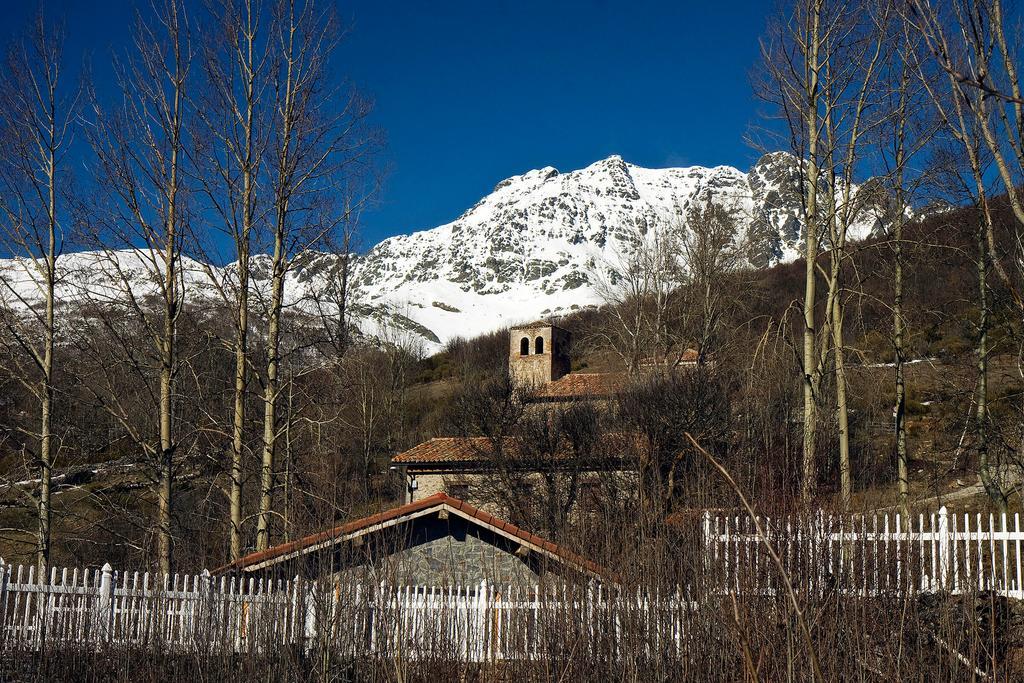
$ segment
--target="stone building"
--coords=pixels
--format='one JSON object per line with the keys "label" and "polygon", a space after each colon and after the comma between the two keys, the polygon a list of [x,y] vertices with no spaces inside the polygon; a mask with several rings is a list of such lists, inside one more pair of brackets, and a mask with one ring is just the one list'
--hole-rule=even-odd
{"label": "stone building", "polygon": [[615,577],[602,566],[442,492],[429,497],[316,534],[249,555],[213,571],[213,575],[271,572],[288,578],[298,575],[308,578],[335,577],[374,584],[384,581],[392,585],[473,585],[483,581],[504,585],[534,585],[548,574],[615,581]]}
{"label": "stone building", "polygon": [[[442,437],[429,440],[392,458],[392,466],[404,475],[406,486],[406,502],[419,501],[441,492],[468,501],[494,514],[508,514],[493,501],[493,468],[495,464],[492,453],[493,445],[490,439],[483,437]],[[636,489],[637,474],[631,459],[615,453],[615,445],[610,445],[599,457],[571,463],[572,468],[579,476],[580,502],[585,505],[594,494],[587,493],[606,485],[617,490],[631,491]],[[527,461],[523,472],[515,478],[520,486],[539,491],[543,474]],[[506,467],[513,466],[516,457],[514,441],[509,440],[505,447]],[[627,437],[618,433],[606,436],[607,443],[613,444]]]}
{"label": "stone building", "polygon": [[514,381],[524,387],[539,388],[570,373],[571,365],[569,353],[571,339],[569,331],[552,324],[539,321],[510,328],[509,371]]}
{"label": "stone building", "polygon": [[[571,372],[571,334],[566,330],[551,323],[537,321],[510,329],[508,367],[513,381],[525,390],[527,403],[537,404],[565,404],[576,401],[609,401],[624,385],[624,373],[589,373]],[[392,460],[392,469],[404,476],[407,502],[414,502],[442,492],[470,502],[496,514],[507,514],[506,510],[497,509],[490,497],[481,497],[481,484],[492,474],[494,464],[493,443],[485,437],[442,437],[431,439],[397,455]],[[634,490],[635,465],[614,448],[614,434],[607,448],[603,448],[600,456],[572,464],[579,472],[583,502],[589,497],[585,492],[610,478],[626,480],[626,490]],[[543,476],[540,471],[523,473],[520,484],[526,487]],[[505,456],[516,446],[511,441],[505,449]],[[524,467],[534,467],[527,462]]]}

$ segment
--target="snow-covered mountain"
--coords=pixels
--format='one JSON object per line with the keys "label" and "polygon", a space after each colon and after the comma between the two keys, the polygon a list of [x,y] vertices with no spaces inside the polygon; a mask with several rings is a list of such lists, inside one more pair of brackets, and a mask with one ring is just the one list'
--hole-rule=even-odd
{"label": "snow-covered mountain", "polygon": [[[596,282],[610,277],[623,260],[656,230],[686,230],[682,217],[696,204],[710,202],[726,207],[736,220],[735,242],[751,267],[763,267],[797,258],[802,240],[797,160],[785,152],[765,155],[746,173],[728,166],[651,169],[634,166],[617,155],[565,174],[549,166],[501,181],[489,194],[449,224],[384,240],[356,260],[353,274],[360,325],[367,334],[378,334],[383,326],[405,329],[432,351],[454,336],[471,336],[525,320],[563,314],[600,303]],[[58,296],[70,302],[90,290],[90,300],[124,297],[120,268],[128,272],[132,291],[147,292],[153,269],[144,257],[125,250],[112,259],[91,252],[64,255],[59,266],[65,277]],[[309,253],[298,259],[286,283],[286,299],[309,311],[309,298],[329,299],[329,274],[336,269],[337,259],[327,254]],[[192,301],[218,296],[215,282],[231,272],[232,265],[220,269],[189,261],[184,265]],[[24,262],[0,260],[0,272],[30,303],[36,298]],[[852,228],[851,239],[863,239],[879,228],[873,213],[865,211]],[[268,281],[257,260],[254,278],[256,288]]]}
{"label": "snow-covered mountain", "polygon": [[[370,250],[359,262],[358,281],[369,302],[397,309],[444,340],[456,335],[469,336],[540,316],[557,315],[600,303],[595,281],[617,267],[655,229],[678,229],[686,223],[680,220],[695,203],[714,202],[731,211],[737,226],[736,240],[751,267],[763,267],[795,259],[802,248],[797,159],[785,153],[764,155],[747,174],[731,166],[649,169],[635,166],[614,155],[577,171],[562,173],[550,166],[502,181],[487,195],[453,222],[429,230],[388,238]],[[879,228],[873,214],[865,212],[851,229],[851,239],[863,239]]]}

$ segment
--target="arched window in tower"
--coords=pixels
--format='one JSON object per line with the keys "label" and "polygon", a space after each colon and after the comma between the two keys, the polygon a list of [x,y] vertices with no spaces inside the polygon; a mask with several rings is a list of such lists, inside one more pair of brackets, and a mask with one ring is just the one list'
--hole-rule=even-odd
{"label": "arched window in tower", "polygon": [[525,356],[529,354],[529,347],[530,345],[528,337],[522,337],[520,344],[520,355]]}
{"label": "arched window in tower", "polygon": [[535,343],[535,354],[544,354],[544,342],[543,337],[537,336]]}

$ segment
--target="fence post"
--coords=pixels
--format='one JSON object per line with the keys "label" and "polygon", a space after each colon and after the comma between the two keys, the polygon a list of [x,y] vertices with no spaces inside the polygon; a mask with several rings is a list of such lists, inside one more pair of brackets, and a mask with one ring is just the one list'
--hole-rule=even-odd
{"label": "fence post", "polygon": [[704,581],[710,580],[712,568],[712,550],[711,527],[711,515],[710,511],[705,509],[703,513],[703,526],[702,530],[703,536],[703,546],[702,550],[704,569]]}
{"label": "fence post", "polygon": [[948,588],[948,573],[951,557],[950,549],[951,543],[949,529],[948,512],[946,506],[941,506],[938,512],[938,549],[939,585],[942,589]]}
{"label": "fence post", "polygon": [[214,640],[214,631],[212,627],[213,615],[213,600],[211,574],[205,567],[200,577],[200,590],[197,607],[195,613],[197,617],[191,636],[194,644],[206,647],[211,647]]}
{"label": "fence post", "polygon": [[480,582],[477,594],[476,607],[476,618],[477,630],[476,637],[477,641],[476,654],[476,662],[483,662],[487,651],[487,645],[486,641],[487,635],[486,609],[487,601],[487,581],[484,579]]}
{"label": "fence post", "polygon": [[97,635],[97,642],[103,642],[109,640],[113,614],[113,589],[112,568],[109,563],[105,563],[101,570],[100,588],[98,600],[94,616],[95,631]]}
{"label": "fence post", "polygon": [[304,605],[299,593],[300,587],[298,574],[290,581],[291,589],[291,619],[290,638],[294,640],[297,644],[304,646],[305,621],[304,616]]}
{"label": "fence post", "polygon": [[[6,635],[6,613],[7,595],[10,572],[10,567],[0,557],[0,634]],[[0,637],[0,645],[7,639]]]}
{"label": "fence post", "polygon": [[300,578],[297,575],[294,580],[296,597],[298,604],[302,606],[303,620],[303,645],[306,652],[310,651],[317,636],[317,622],[315,596],[314,592],[304,587]]}

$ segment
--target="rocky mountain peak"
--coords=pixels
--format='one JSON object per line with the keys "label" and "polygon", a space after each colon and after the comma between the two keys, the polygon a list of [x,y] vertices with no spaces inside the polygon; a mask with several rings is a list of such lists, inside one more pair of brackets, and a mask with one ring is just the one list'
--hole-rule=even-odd
{"label": "rocky mountain peak", "polygon": [[[692,208],[708,201],[724,207],[735,219],[735,239],[751,267],[763,267],[798,257],[803,237],[798,160],[784,152],[764,154],[747,173],[729,166],[650,169],[630,164],[616,154],[578,170],[563,172],[549,166],[507,178],[455,220],[435,228],[388,238],[354,261],[351,281],[358,300],[353,306],[364,334],[377,334],[383,326],[397,326],[432,350],[453,336],[471,336],[525,320],[564,314],[600,303],[596,281],[612,278],[622,263],[654,230],[686,230],[686,218]],[[298,307],[330,290],[339,262],[333,255],[302,254],[288,276],[285,296]],[[70,300],[74,291],[97,277],[95,268],[68,269],[68,286],[62,290]],[[207,279],[219,269],[194,264],[195,289],[204,297],[214,290]],[[857,240],[879,229],[875,212],[854,224],[850,237]],[[253,287],[267,287],[266,257],[254,256]],[[25,269],[12,261],[0,262],[0,276],[25,279]],[[62,264],[89,261],[88,254],[63,255]],[[125,254],[128,267],[138,255]],[[229,278],[234,265],[220,270]],[[139,282],[147,276],[142,267]]]}

